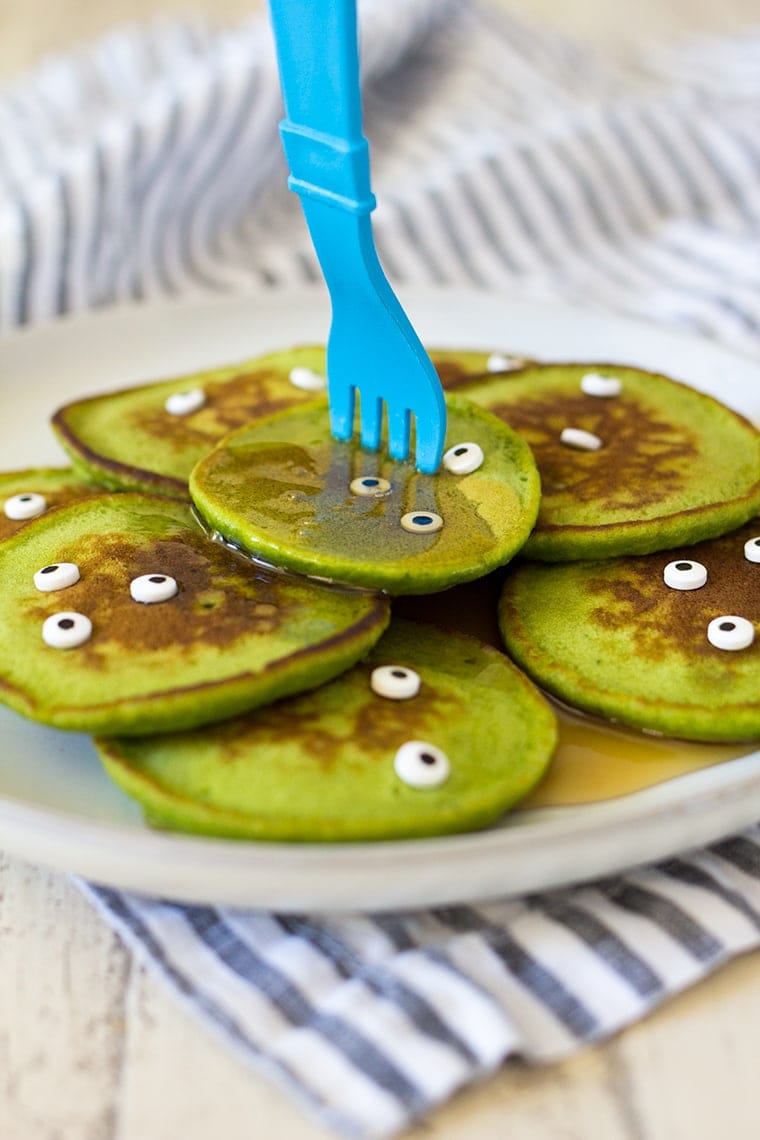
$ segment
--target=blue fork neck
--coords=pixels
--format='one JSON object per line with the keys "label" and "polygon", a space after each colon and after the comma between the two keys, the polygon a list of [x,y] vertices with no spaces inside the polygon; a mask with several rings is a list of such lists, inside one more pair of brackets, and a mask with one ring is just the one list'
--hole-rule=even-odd
{"label": "blue fork neck", "polygon": [[374,209],[375,200],[371,191],[368,144],[362,133],[356,0],[269,0],[286,114],[280,130],[290,172],[289,187],[300,195],[315,198],[352,213],[365,214]]}

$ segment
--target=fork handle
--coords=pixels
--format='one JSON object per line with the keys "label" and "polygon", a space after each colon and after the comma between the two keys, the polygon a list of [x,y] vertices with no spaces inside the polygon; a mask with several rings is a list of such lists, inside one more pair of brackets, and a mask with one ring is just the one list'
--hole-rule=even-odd
{"label": "fork handle", "polygon": [[369,214],[376,204],[370,187],[369,148],[362,131],[356,0],[269,0],[286,115],[279,128],[290,172],[288,186],[302,197],[316,198],[353,214]]}

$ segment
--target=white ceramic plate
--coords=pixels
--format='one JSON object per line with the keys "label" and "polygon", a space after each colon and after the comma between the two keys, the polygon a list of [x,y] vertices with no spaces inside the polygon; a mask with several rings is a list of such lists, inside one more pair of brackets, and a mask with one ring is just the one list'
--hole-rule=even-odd
{"label": "white ceramic plate", "polygon": [[[0,710],[0,845],[15,855],[111,885],[188,901],[292,909],[384,909],[482,899],[549,887],[608,873],[715,839],[760,817],[760,751],[605,803],[516,813],[491,831],[431,840],[349,845],[282,845],[213,840],[152,832],[143,825],[139,810],[104,776],[89,739],[36,726],[6,710]],[[327,302],[319,292],[112,311],[14,335],[0,344],[0,451],[3,469],[64,462],[46,424],[48,413],[67,399],[133,382],[232,361],[295,343],[325,339],[328,322]],[[663,370],[717,397],[760,422],[760,367],[714,344],[623,319],[458,290],[411,292],[402,298],[423,339],[431,345],[497,349],[546,358],[626,362]]]}

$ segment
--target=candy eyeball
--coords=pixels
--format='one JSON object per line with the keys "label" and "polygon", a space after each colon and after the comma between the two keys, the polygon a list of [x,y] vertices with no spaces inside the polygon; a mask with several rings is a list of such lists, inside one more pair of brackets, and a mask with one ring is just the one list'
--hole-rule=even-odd
{"label": "candy eyeball", "polygon": [[749,647],[754,639],[754,628],[752,623],[743,617],[734,615],[723,615],[712,620],[707,627],[707,637],[710,644],[719,649],[733,651],[741,650]]}
{"label": "candy eyeball", "polygon": [[92,633],[92,624],[89,618],[83,614],[71,611],[67,611],[54,614],[47,618],[43,624],[42,631],[42,638],[49,647],[60,649],[67,649],[79,646],[88,640]]}
{"label": "candy eyeball", "polygon": [[289,376],[289,381],[296,387],[302,390],[309,391],[323,391],[326,387],[326,377],[306,367],[298,366],[291,369]]}
{"label": "candy eyeball", "polygon": [[585,394],[601,398],[613,398],[619,396],[622,390],[622,382],[618,378],[595,373],[587,373],[582,377],[580,385],[582,390]]}
{"label": "candy eyeball", "polygon": [[391,489],[391,485],[389,481],[383,478],[376,476],[363,476],[353,480],[350,485],[350,490],[352,494],[362,496],[374,497],[384,495]]}
{"label": "candy eyeball", "polygon": [[438,786],[445,782],[450,774],[450,762],[445,753],[434,745],[423,741],[408,741],[401,745],[396,754],[394,761],[394,768],[399,778],[409,786],[417,788],[430,788]]}
{"label": "candy eyeball", "polygon": [[413,670],[407,667],[395,665],[388,665],[375,668],[372,672],[370,678],[371,689],[378,695],[393,700],[405,700],[415,697],[420,690],[421,680],[418,674]]}
{"label": "candy eyeball", "polygon": [[484,454],[478,443],[467,442],[454,445],[443,454],[443,465],[451,474],[468,474],[478,469],[484,463]]}
{"label": "candy eyeball", "polygon": [[522,367],[525,363],[522,358],[506,355],[502,353],[494,352],[488,358],[486,368],[490,372],[515,371]]}
{"label": "candy eyeball", "polygon": [[206,402],[206,396],[203,389],[198,388],[172,394],[165,400],[165,409],[169,414],[177,416],[186,416],[202,408]]}
{"label": "candy eyeball", "polygon": [[744,546],[744,555],[747,560],[754,563],[760,563],[760,536],[759,536],[748,539]]}
{"label": "candy eyeball", "polygon": [[569,427],[563,429],[560,436],[560,441],[563,445],[577,450],[594,451],[601,449],[603,442],[601,438],[590,432],[577,428]]}
{"label": "candy eyeball", "polygon": [[708,576],[706,567],[698,562],[690,560],[677,560],[669,563],[664,567],[663,576],[665,584],[672,589],[685,591],[698,589],[705,585]]}
{"label": "candy eyeball", "polygon": [[76,583],[80,578],[80,571],[76,564],[65,562],[45,566],[36,572],[33,579],[35,587],[42,592],[52,592],[66,588]]}
{"label": "candy eyeball", "polygon": [[23,492],[6,499],[4,503],[4,512],[7,518],[14,521],[26,521],[37,517],[44,513],[47,508],[47,500],[40,494],[32,492]]}
{"label": "candy eyeball", "polygon": [[133,600],[146,604],[158,603],[168,600],[176,595],[178,591],[178,586],[175,578],[158,573],[139,576],[130,582],[130,593]]}
{"label": "candy eyeball", "polygon": [[407,531],[411,533],[432,533],[441,530],[443,526],[443,521],[442,517],[434,512],[422,511],[413,511],[402,516],[401,520],[401,526]]}

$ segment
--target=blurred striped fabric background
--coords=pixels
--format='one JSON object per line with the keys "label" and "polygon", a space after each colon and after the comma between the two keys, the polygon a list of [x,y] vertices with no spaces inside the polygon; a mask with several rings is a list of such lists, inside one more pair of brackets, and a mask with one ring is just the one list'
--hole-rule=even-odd
{"label": "blurred striped fabric background", "polygon": [[[485,4],[456,0],[373,0],[362,6],[366,129],[372,145],[378,249],[394,282],[460,284],[604,306],[716,335],[751,352],[757,349],[760,314],[760,32],[733,39],[692,41],[638,53],[623,63],[595,56],[568,39],[529,28]],[[74,55],[47,63],[0,98],[0,327],[107,304],[200,290],[290,286],[320,279],[296,201],[287,191],[277,131],[281,103],[268,29],[260,18],[232,31],[215,31],[201,23],[165,23],[117,33]]]}

